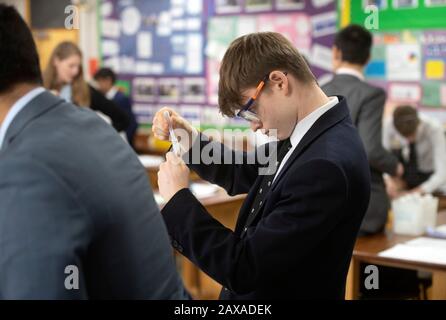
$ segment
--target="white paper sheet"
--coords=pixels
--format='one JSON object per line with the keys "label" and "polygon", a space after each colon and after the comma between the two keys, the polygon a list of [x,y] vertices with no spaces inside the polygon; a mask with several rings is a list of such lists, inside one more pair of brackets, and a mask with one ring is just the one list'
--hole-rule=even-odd
{"label": "white paper sheet", "polygon": [[103,56],[115,56],[119,55],[120,49],[120,47],[117,41],[109,40],[104,40],[102,43],[102,52]]}
{"label": "white paper sheet", "polygon": [[123,33],[127,35],[133,35],[140,29],[141,23],[142,18],[141,17],[140,11],[135,7],[129,7],[125,9],[124,9],[121,15],[122,29]]}
{"label": "white paper sheet", "polygon": [[321,68],[327,71],[332,71],[333,67],[332,66],[332,52],[331,48],[324,46],[320,45],[316,43],[317,44],[314,44],[311,51],[311,55],[310,59],[312,64],[317,67]]}
{"label": "white paper sheet", "polygon": [[416,44],[394,44],[392,45],[388,45],[386,49],[387,59],[387,66],[388,80],[407,81],[416,81],[420,80],[421,76],[421,60],[420,45]]}
{"label": "white paper sheet", "polygon": [[387,250],[381,252],[377,255],[384,257],[421,262],[431,263],[438,264],[446,265],[446,240],[439,239],[435,239],[420,237],[402,244],[399,244]]}
{"label": "white paper sheet", "polygon": [[191,74],[202,73],[202,38],[201,34],[192,34],[188,35],[187,40],[187,64],[186,69],[187,73]]}
{"label": "white paper sheet", "polygon": [[102,35],[103,37],[112,38],[119,38],[120,36],[121,28],[121,24],[119,20],[108,19],[104,19],[103,18],[101,27]]}
{"label": "white paper sheet", "polygon": [[152,37],[152,33],[150,32],[141,32],[138,34],[137,41],[137,54],[139,58],[151,58],[152,54],[153,54],[152,49],[153,51]]}

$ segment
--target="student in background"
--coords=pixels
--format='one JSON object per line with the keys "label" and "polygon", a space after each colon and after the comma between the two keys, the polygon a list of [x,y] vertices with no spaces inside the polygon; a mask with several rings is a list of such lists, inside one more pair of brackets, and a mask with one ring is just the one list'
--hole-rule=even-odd
{"label": "student in background", "polygon": [[111,101],[106,98],[102,94],[87,83],[84,78],[82,63],[82,54],[77,45],[71,42],[62,42],[53,51],[46,69],[43,74],[44,84],[45,88],[65,99],[65,100],[81,107],[88,107],[109,117],[113,126],[118,132],[127,130],[130,122],[128,115]]}
{"label": "student in background", "polygon": [[13,7],[0,4],[0,249],[0,299],[182,299],[186,295],[176,268],[167,233],[143,168],[136,156],[114,130],[89,109],[77,107],[43,89],[38,55],[31,32],[19,14]]}
{"label": "student in background", "polygon": [[386,99],[386,94],[382,89],[372,86],[365,81],[363,73],[365,66],[369,60],[372,43],[372,34],[362,27],[357,25],[351,25],[341,30],[336,36],[333,48],[333,66],[336,73],[333,80],[321,87],[328,95],[340,94],[346,97],[353,123],[357,128],[367,153],[371,174],[371,197],[368,209],[360,229],[360,235],[366,235],[381,232],[385,226],[390,205],[382,173],[400,177],[403,173],[403,166],[394,155],[385,149],[382,144],[382,128],[383,112]]}
{"label": "student in background", "polygon": [[397,197],[403,194],[412,192],[425,193],[432,193],[442,188],[446,185],[446,140],[443,127],[436,121],[424,115],[419,115],[416,109],[410,106],[401,106],[394,109],[393,117],[386,122],[384,127],[383,142],[386,148],[393,151],[404,165],[404,174],[401,179],[391,178],[388,179],[388,191],[391,197]]}
{"label": "student in background", "polygon": [[125,111],[130,120],[130,124],[126,131],[127,139],[132,147],[133,145],[134,139],[138,126],[135,115],[132,110],[132,105],[130,99],[115,86],[116,78],[116,74],[109,68],[102,68],[98,70],[94,76],[94,78],[97,82],[99,91],[106,96],[107,99],[111,100],[123,110]]}

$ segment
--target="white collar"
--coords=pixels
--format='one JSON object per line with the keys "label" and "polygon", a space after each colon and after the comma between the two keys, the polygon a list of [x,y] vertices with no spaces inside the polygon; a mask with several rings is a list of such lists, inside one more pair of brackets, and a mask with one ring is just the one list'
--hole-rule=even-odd
{"label": "white collar", "polygon": [[319,107],[311,113],[297,123],[293,132],[290,137],[290,141],[293,149],[296,147],[303,137],[311,128],[316,121],[326,112],[340,102],[337,96],[333,96],[329,98],[329,102]]}
{"label": "white collar", "polygon": [[354,69],[346,67],[340,67],[336,72],[336,74],[344,74],[353,76],[361,80],[361,81],[365,81],[365,78],[363,74]]}
{"label": "white collar", "polygon": [[116,86],[113,86],[106,94],[106,98],[110,100],[112,100],[115,96],[117,94],[118,90]]}

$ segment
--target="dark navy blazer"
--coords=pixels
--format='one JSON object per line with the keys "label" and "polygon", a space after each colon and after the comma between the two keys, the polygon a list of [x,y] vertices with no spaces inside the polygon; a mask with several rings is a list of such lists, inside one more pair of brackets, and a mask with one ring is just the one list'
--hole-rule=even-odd
{"label": "dark navy blazer", "polygon": [[[276,178],[259,215],[249,226],[247,232],[243,232],[255,196],[262,178],[258,176],[259,164],[222,165],[216,164],[194,164],[188,165],[203,178],[221,186],[231,195],[249,193],[240,211],[235,231],[229,230],[211,216],[188,189],[182,189],[167,203],[162,212],[174,247],[224,287],[221,295],[222,299],[326,298],[331,299],[344,299],[345,283],[353,248],[360,224],[368,205],[370,193],[370,172],[364,148],[350,117],[346,101],[339,96],[340,102],[320,117],[302,139]],[[199,140],[193,148],[213,144],[214,158],[235,157],[235,153],[216,142]],[[245,161],[248,155],[244,152],[241,156]]]}

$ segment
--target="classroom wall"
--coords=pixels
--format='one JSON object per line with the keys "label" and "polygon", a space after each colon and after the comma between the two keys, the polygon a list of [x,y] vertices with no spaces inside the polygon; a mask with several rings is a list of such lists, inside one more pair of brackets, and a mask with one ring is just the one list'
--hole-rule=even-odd
{"label": "classroom wall", "polygon": [[129,91],[134,101],[134,109],[140,123],[150,125],[154,112],[166,104],[175,108],[193,123],[206,127],[217,127],[246,128],[247,124],[239,119],[222,118],[218,111],[217,100],[218,70],[222,56],[232,40],[243,34],[259,31],[276,31],[286,36],[309,59],[313,71],[319,79],[331,73],[331,46],[336,29],[337,19],[336,0],[275,0],[217,1],[187,0],[133,1],[103,0],[100,9],[100,51],[102,64],[117,71],[121,80],[121,85]]}

